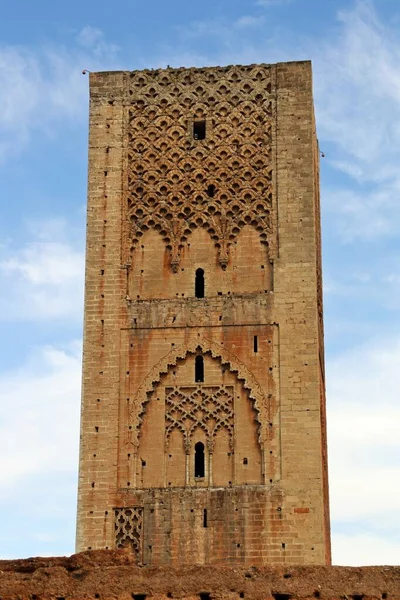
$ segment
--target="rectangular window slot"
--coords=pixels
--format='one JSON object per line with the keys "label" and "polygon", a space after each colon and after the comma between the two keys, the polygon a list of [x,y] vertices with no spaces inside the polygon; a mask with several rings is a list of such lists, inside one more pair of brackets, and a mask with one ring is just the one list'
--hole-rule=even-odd
{"label": "rectangular window slot", "polygon": [[253,343],[253,348],[255,353],[259,352],[258,351],[258,336],[254,336]]}
{"label": "rectangular window slot", "polygon": [[207,509],[204,509],[203,514],[203,527],[207,528],[208,524],[207,526]]}
{"label": "rectangular window slot", "polygon": [[204,140],[206,136],[206,122],[203,120],[199,121],[194,121],[193,124],[193,139],[198,140]]}

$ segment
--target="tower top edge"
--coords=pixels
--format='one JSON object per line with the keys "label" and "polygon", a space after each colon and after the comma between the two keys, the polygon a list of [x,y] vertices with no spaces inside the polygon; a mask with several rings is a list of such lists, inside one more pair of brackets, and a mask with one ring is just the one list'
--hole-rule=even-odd
{"label": "tower top edge", "polygon": [[219,66],[220,65],[196,67],[198,66],[184,67],[158,67],[141,69],[125,70],[118,70],[92,71],[91,74],[112,75],[140,73],[156,73],[164,72],[172,74],[174,73],[191,72],[205,72],[216,71],[220,72],[227,71],[234,68],[245,69],[252,69],[256,67],[270,68],[270,67],[290,65],[306,65],[311,66],[313,62],[309,59],[304,60],[288,61],[283,61],[275,63],[253,63],[244,65],[242,64],[234,64]]}

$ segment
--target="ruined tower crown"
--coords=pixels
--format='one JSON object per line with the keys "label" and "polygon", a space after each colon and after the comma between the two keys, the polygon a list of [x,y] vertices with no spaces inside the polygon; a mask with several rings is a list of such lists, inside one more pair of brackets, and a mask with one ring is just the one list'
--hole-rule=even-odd
{"label": "ruined tower crown", "polygon": [[77,536],[77,550],[130,547],[139,565],[211,564],[263,565],[269,563],[325,564],[330,562],[329,508],[327,491],[325,401],[320,237],[318,149],[313,110],[311,67],[309,62],[262,65],[90,73],[90,122],[83,386]]}

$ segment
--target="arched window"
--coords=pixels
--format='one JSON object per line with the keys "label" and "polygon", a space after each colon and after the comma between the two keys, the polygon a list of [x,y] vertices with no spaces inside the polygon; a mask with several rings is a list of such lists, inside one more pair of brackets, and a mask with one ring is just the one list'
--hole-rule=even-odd
{"label": "arched window", "polygon": [[195,461],[194,470],[195,478],[204,478],[205,474],[205,461],[204,444],[201,442],[197,442],[195,445],[195,450],[194,463]]}
{"label": "arched window", "polygon": [[195,277],[195,297],[198,298],[204,298],[204,291],[205,287],[204,278],[204,271],[201,267],[196,270]]}
{"label": "arched window", "polygon": [[195,382],[204,382],[204,360],[203,356],[199,355],[196,355],[195,360]]}

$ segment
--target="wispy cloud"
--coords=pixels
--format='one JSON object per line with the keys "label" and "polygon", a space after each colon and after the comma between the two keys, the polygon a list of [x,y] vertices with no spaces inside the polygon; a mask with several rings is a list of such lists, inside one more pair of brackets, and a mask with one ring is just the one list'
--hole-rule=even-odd
{"label": "wispy cloud", "polygon": [[338,16],[341,28],[334,44],[331,37],[314,52],[315,90],[318,128],[321,142],[331,144],[327,159],[330,166],[347,174],[353,181],[347,179],[346,188],[332,185],[327,195],[329,212],[336,215],[344,240],[376,238],[395,234],[400,231],[400,177],[398,167],[400,159],[400,58],[400,36],[397,29],[381,22],[376,13],[372,2],[359,0],[351,9],[341,11]]}
{"label": "wispy cloud", "polygon": [[239,18],[235,21],[234,26],[237,29],[241,29],[257,27],[262,26],[265,21],[263,16],[256,16],[246,15],[248,16],[243,16]]}
{"label": "wispy cloud", "polygon": [[108,63],[110,59],[115,62],[115,58],[120,49],[118,45],[108,42],[105,38],[104,33],[99,29],[86,24],[78,34],[76,39],[78,43],[85,48],[90,49],[94,56],[98,59],[102,60],[106,59]]}
{"label": "wispy cloud", "polygon": [[[400,557],[400,541],[392,541],[376,535],[358,533],[360,534],[333,534],[333,564],[340,565],[360,566],[377,564],[386,565],[398,564],[397,556]],[[379,557],[379,563],[377,563],[377,557]]]}
{"label": "wispy cloud", "polygon": [[287,4],[292,2],[295,0],[257,0],[255,5],[266,7],[272,7]]}
{"label": "wispy cloud", "polygon": [[106,42],[101,31],[87,26],[80,32],[70,48],[49,45],[38,48],[29,48],[22,46],[0,45],[0,164],[21,152],[29,141],[33,132],[50,135],[54,135],[54,128],[64,124],[64,119],[84,118],[86,113],[87,81],[82,75],[82,69],[97,70],[107,68],[114,68],[118,67],[117,46]]}
{"label": "wispy cloud", "polygon": [[[400,384],[400,336],[382,339],[378,335],[367,343],[327,362],[329,447],[331,505],[334,532],[334,560],[343,564],[365,564],[369,562],[396,564],[398,555],[391,550],[400,546],[400,443],[397,424],[400,420],[397,390]],[[363,537],[370,541],[363,550],[356,542]],[[344,550],[344,542],[357,551]],[[382,550],[381,554],[376,551],[379,546]],[[373,539],[377,543],[373,551]]]}
{"label": "wispy cloud", "polygon": [[81,29],[77,36],[78,43],[85,47],[89,47],[90,48],[97,45],[102,42],[103,38],[103,33],[100,29],[87,25]]}
{"label": "wispy cloud", "polygon": [[3,518],[0,534],[0,558],[72,553],[74,545],[76,490],[78,459],[81,356],[81,342],[74,342],[64,346],[48,346],[35,348],[28,360],[15,370],[0,373],[0,511],[9,518]]}
{"label": "wispy cloud", "polygon": [[0,396],[2,400],[0,407],[0,498],[15,493],[15,488],[20,485],[24,478],[42,473],[59,475],[66,471],[75,472],[77,464],[81,358],[81,343],[75,342],[64,349],[51,346],[36,349],[26,364],[14,371],[0,374]]}
{"label": "wispy cloud", "polygon": [[71,239],[66,222],[59,220],[52,220],[36,225],[31,233],[31,239],[15,250],[6,246],[0,250],[0,273],[4,292],[0,301],[0,313],[3,320],[26,320],[80,318],[83,302],[83,278],[84,266],[83,239]]}

